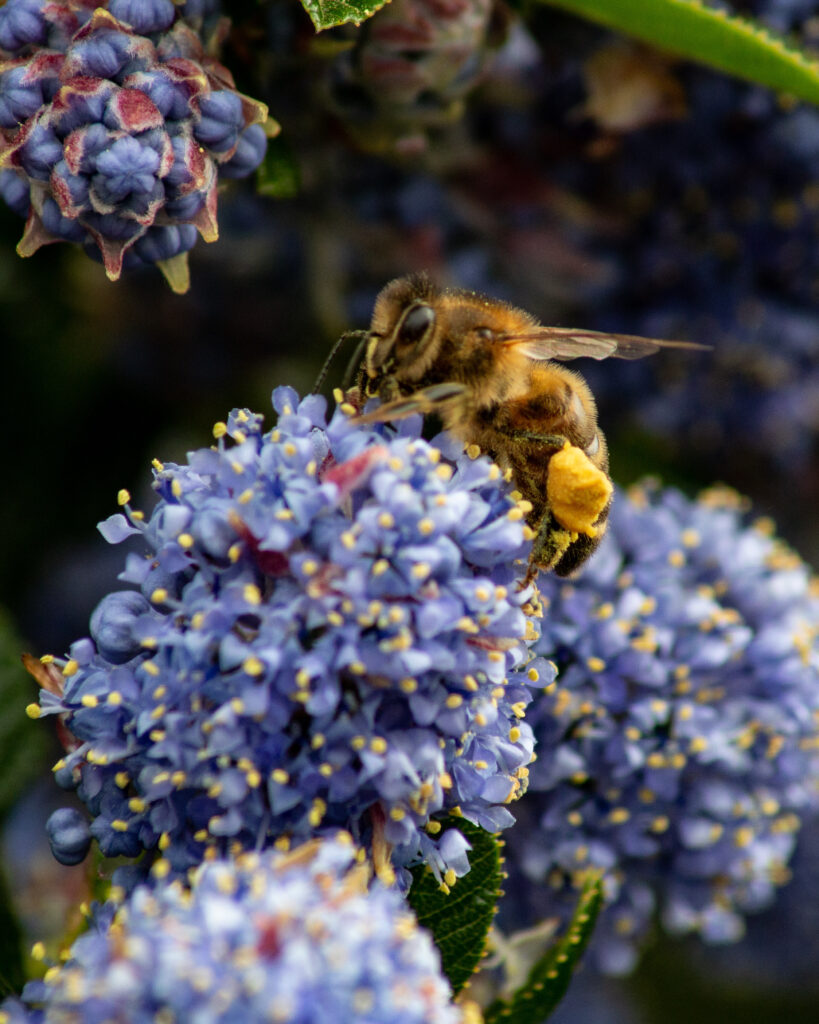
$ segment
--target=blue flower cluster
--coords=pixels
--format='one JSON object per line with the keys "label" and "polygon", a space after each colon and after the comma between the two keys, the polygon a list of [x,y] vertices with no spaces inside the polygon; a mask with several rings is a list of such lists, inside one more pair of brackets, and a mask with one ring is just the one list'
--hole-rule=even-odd
{"label": "blue flower cluster", "polygon": [[180,883],[137,888],[125,904],[98,907],[90,929],[73,943],[68,961],[50,969],[42,982],[29,982],[20,1001],[8,999],[0,1011],[2,1022],[79,1021],[89,1024],[118,1020],[147,1024],[162,1020],[258,1024],[273,1020],[289,1024],[319,1024],[330,1020],[344,1024],[460,1024],[463,1012],[451,1002],[451,989],[441,972],[439,955],[428,933],[420,928],[399,894],[376,883],[367,889],[367,868],[360,864],[348,835],[314,842],[286,854],[246,854],[237,861],[219,861],[202,866],[189,893]]}
{"label": "blue flower cluster", "polygon": [[174,288],[187,288],[186,255],[199,233],[209,242],[217,238],[216,189],[218,176],[242,177],[254,170],[265,156],[267,107],[236,92],[230,72],[207,54],[200,32],[206,12],[202,4],[176,4],[169,0],[117,0],[91,5],[80,0],[9,0],[0,9],[0,197],[28,221],[18,251],[26,257],[48,242],[73,241],[101,255],[108,277],[116,280],[124,264],[159,263]]}
{"label": "blue flower cluster", "polygon": [[[324,399],[280,388],[273,394],[279,424],[265,433],[261,416],[240,409],[216,427],[217,445],[191,453],[187,465],[155,465],[156,507],[148,520],[121,495],[125,510],[100,525],[105,538],[114,543],[136,534],[148,554],[129,553],[121,579],[140,588],[109,594],[91,617],[91,637],[72,644],[69,659],[50,662],[53,682],[31,714],[58,714],[71,739],[56,772],[59,783],[76,789],[93,816],[91,831],[106,855],[155,854],[154,875],[182,874],[205,858],[346,829],[371,852],[380,877],[410,880],[404,865],[424,859],[446,886],[468,870],[467,843],[457,830],[441,831],[434,815],[458,812],[491,832],[513,824],[508,804],[524,791],[533,750],[532,732],[522,719],[533,687],[550,686],[555,666],[529,655],[536,635],[530,589],[518,588],[528,549],[524,508],[509,495],[496,465],[459,455],[453,465],[417,435],[421,418],[403,425],[401,436],[360,428],[341,407],[324,429]],[[50,828],[56,852],[74,863],[85,853],[74,818]]]}
{"label": "blue flower cluster", "polygon": [[815,813],[819,799],[819,590],[807,567],[773,535],[769,521],[746,524],[742,500],[726,489],[712,489],[693,502],[675,491],[646,485],[621,495],[614,503],[609,533],[577,581],[541,577],[545,621],[537,650],[558,660],[560,685],[534,702],[528,715],[537,739],[538,756],[520,812],[524,819],[508,838],[512,859],[528,880],[516,874],[517,898],[551,913],[590,864],[606,870],[610,907],[598,931],[597,958],[606,971],[629,971],[658,902],[664,927],[671,933],[699,932],[708,942],[729,942],[741,937],[744,912],[765,907],[789,876],[788,865],[803,814]]}

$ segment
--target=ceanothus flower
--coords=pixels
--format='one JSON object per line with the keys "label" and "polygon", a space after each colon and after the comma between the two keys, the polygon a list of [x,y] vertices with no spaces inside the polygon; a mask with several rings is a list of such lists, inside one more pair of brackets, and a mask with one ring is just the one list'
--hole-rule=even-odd
{"label": "ceanothus flower", "polygon": [[27,257],[44,244],[63,240],[79,243],[100,254],[109,278],[117,279],[123,266],[156,262],[177,291],[187,288],[187,253],[200,233],[208,242],[217,239],[216,188],[219,175],[242,177],[252,172],[265,156],[267,107],[237,92],[229,71],[207,54],[201,15],[192,4],[177,6],[170,0],[113,0],[91,4],[81,0],[10,0],[0,8],[0,195],[12,209],[28,218],[18,251]]}
{"label": "ceanothus flower", "polygon": [[[395,435],[386,429],[364,430],[339,409],[325,429],[323,400],[280,388],[273,394],[279,424],[265,433],[261,416],[239,409],[216,429],[217,445],[189,454],[187,465],[155,465],[156,507],[147,520],[120,495],[126,510],[100,525],[110,543],[137,535],[147,554],[129,553],[121,580],[140,589],[115,591],[100,602],[91,619],[91,638],[73,643],[68,661],[52,660],[38,713],[59,714],[68,753],[56,768],[58,783],[75,787],[93,817],[91,831],[105,855],[133,857],[151,850],[154,874],[183,873],[206,857],[346,829],[371,852],[380,877],[408,881],[405,864],[425,860],[446,886],[468,870],[467,843],[457,830],[441,831],[435,815],[457,813],[493,832],[513,824],[508,806],[525,788],[534,740],[522,717],[534,686],[550,686],[555,667],[528,654],[535,636],[531,588],[519,589],[528,546],[523,507],[509,496],[500,472],[488,459],[458,455],[453,464],[417,435],[419,418]],[[81,837],[73,820],[67,829],[72,850],[61,851],[61,829],[51,830],[56,851],[76,860]]]}
{"label": "ceanothus flower", "polygon": [[460,1024],[463,1011],[452,1003],[450,986],[441,971],[439,954],[428,933],[421,929],[399,893],[375,882],[368,888],[368,870],[359,860],[348,835],[311,843],[288,854],[245,854],[237,861],[219,861],[201,866],[190,891],[178,883],[138,887],[126,902],[98,907],[88,930],[74,942],[67,961],[50,969],[43,981],[28,984],[21,1001],[7,1000],[0,1011],[2,1022],[46,1020],[55,1024],[98,1024],[124,1019],[134,1024],[155,1024],[159,1020],[194,1021],[205,1024],[280,1022],[284,1024],[317,1024],[331,1020],[340,1024]]}
{"label": "ceanothus flower", "polygon": [[774,536],[768,520],[748,525],[742,500],[728,489],[712,489],[695,501],[649,484],[620,495],[614,503],[609,534],[577,580],[540,577],[544,616],[538,651],[559,663],[558,686],[540,696],[527,713],[537,740],[538,759],[530,775],[530,792],[518,813],[523,819],[508,839],[517,899],[551,914],[589,865],[606,870],[610,905],[595,936],[597,960],[606,971],[629,971],[656,907],[666,930],[675,934],[694,932],[711,942],[732,942],[742,935],[744,913],[767,906],[785,880],[802,816],[816,812],[819,775],[819,592],[808,568]]}

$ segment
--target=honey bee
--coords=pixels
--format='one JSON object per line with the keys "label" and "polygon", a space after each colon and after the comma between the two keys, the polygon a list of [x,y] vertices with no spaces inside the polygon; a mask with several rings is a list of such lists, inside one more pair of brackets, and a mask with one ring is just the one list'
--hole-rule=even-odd
{"label": "honey bee", "polygon": [[604,534],[612,493],[606,440],[598,425],[595,399],[582,376],[553,362],[583,357],[636,359],[666,348],[703,349],[697,344],[540,325],[533,316],[504,302],[465,290],[441,290],[424,273],[393,280],[378,295],[368,333],[363,333],[363,358],[349,399],[361,409],[370,398],[379,397],[381,405],[356,417],[361,423],[388,422],[417,413],[438,415],[444,428],[456,436],[471,454],[479,449],[509,473],[523,501],[533,540],[527,582],[540,570],[553,569],[560,577],[573,573],[588,559]]}

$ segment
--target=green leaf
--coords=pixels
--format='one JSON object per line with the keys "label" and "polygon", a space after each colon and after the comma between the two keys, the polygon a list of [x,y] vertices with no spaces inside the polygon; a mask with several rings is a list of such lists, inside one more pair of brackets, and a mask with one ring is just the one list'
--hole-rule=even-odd
{"label": "green leaf", "polygon": [[257,190],[260,194],[277,199],[291,198],[298,193],[300,186],[299,168],[291,149],[285,140],[280,136],[269,139],[265,157],[257,172]]}
{"label": "green leaf", "polygon": [[565,933],[532,968],[525,984],[508,1000],[498,999],[484,1013],[485,1024],[541,1024],[552,1011],[566,992],[573,972],[589,940],[602,904],[602,885],[600,873],[592,873],[584,886],[575,912]]}
{"label": "green leaf", "polygon": [[707,6],[699,0],[543,0],[552,5],[633,36],[645,42],[687,58],[704,63],[727,73],[783,91],[814,103],[819,103],[819,62],[788,44],[783,38],[753,21]]}
{"label": "green leaf", "polygon": [[309,15],[317,31],[351,22],[358,25],[384,6],[389,0],[302,0],[302,4]]}
{"label": "green leaf", "polygon": [[472,845],[469,854],[470,871],[458,879],[447,894],[428,868],[420,867],[413,870],[413,880],[408,899],[421,925],[430,930],[441,954],[442,966],[455,994],[462,989],[475,971],[484,953],[489,930],[496,912],[502,877],[500,842],[497,837],[460,817],[448,817],[441,822],[443,831],[456,827]]}
{"label": "green leaf", "polygon": [[25,712],[26,706],[36,700],[39,691],[36,683],[25,671],[21,662],[22,642],[13,629],[7,616],[0,611],[0,817],[6,813],[29,781],[42,772],[48,731],[30,721]]}

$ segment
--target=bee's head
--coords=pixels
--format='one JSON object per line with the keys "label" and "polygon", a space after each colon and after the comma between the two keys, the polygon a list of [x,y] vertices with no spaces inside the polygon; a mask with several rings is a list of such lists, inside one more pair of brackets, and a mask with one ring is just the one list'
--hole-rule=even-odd
{"label": "bee's head", "polygon": [[435,336],[438,319],[435,307],[437,291],[424,274],[400,279],[387,286],[378,297],[371,325],[366,361],[368,375],[372,378],[389,374],[400,380],[411,382],[419,380],[434,359]]}

